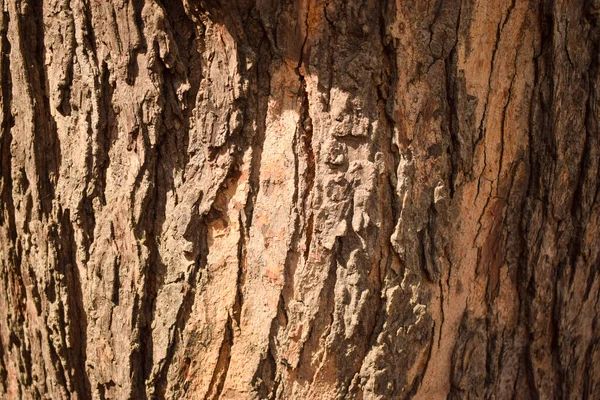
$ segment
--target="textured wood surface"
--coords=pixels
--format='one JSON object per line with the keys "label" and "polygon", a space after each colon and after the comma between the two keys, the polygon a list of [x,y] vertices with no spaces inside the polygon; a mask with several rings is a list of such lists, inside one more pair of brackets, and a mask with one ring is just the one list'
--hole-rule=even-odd
{"label": "textured wood surface", "polygon": [[566,0],[328,0],[0,0],[0,398],[370,399],[567,399],[600,398],[600,125],[600,1]]}

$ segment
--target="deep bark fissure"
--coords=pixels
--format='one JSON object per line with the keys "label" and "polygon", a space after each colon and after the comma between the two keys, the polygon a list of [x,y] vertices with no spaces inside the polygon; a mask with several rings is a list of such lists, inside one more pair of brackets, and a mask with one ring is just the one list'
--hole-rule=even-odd
{"label": "deep bark fissure", "polygon": [[[1,38],[1,46],[2,54],[0,74],[2,80],[1,84],[2,92],[2,122],[0,126],[2,133],[0,143],[0,156],[1,164],[0,177],[2,177],[0,198],[3,212],[0,215],[0,226],[8,225],[9,240],[13,243],[16,243],[17,233],[15,219],[15,209],[12,191],[13,191],[11,154],[12,134],[11,130],[14,125],[14,119],[11,112],[12,96],[12,86],[10,70],[10,61],[11,45],[7,37],[9,21],[9,13],[3,10],[2,25],[0,32]],[[7,218],[4,213],[8,214]]]}

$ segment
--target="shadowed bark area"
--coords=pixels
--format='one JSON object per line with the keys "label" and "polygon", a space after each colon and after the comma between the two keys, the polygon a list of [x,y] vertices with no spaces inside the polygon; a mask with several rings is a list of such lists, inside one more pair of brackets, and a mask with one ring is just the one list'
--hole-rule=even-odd
{"label": "shadowed bark area", "polygon": [[0,398],[156,399],[169,398],[235,399],[600,398],[600,122],[600,0],[486,0],[315,0],[0,0]]}

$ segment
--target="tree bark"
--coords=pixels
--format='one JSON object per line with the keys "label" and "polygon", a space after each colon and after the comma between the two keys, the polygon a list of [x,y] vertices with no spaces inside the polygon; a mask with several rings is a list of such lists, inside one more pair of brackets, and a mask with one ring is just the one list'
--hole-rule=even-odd
{"label": "tree bark", "polygon": [[165,398],[244,399],[406,399],[505,399],[600,398],[600,71],[600,0],[344,0],[0,0],[0,162],[0,398],[152,399]]}

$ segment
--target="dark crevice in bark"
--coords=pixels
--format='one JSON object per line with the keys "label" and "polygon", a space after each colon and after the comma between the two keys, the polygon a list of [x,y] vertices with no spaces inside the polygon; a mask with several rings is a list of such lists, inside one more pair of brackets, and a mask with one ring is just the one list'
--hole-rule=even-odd
{"label": "dark crevice in bark", "polygon": [[[311,248],[313,233],[314,216],[310,209],[308,201],[315,185],[316,165],[312,142],[313,138],[313,129],[305,77],[303,75],[305,47],[308,39],[308,33],[304,38],[300,53],[300,58],[295,71],[298,76],[300,89],[298,95],[301,104],[299,113],[299,117],[293,142],[294,162],[294,177],[295,181],[292,202],[295,208],[294,229],[291,241],[291,247],[285,262],[286,268],[284,273],[286,277],[282,294],[283,303],[282,308],[285,312],[290,299],[294,296],[294,278],[299,259],[299,242],[303,228],[305,236],[305,247],[303,256],[306,264]],[[306,167],[304,171],[304,176],[300,177],[299,162],[299,156],[305,156]],[[305,24],[308,32],[308,9]],[[302,177],[303,183],[299,182]]]}
{"label": "dark crevice in bark", "polygon": [[[571,205],[570,211],[574,226],[575,232],[568,245],[571,270],[570,274],[569,287],[571,289],[578,264],[585,262],[585,236],[587,225],[593,205],[593,199],[586,189],[590,187],[587,184],[593,176],[591,170],[594,165],[594,154],[598,154],[599,143],[597,138],[598,128],[598,116],[596,111],[597,97],[597,92],[596,88],[600,81],[598,77],[599,70],[598,66],[600,50],[600,27],[592,24],[590,62],[587,69],[587,96],[585,107],[584,125],[585,129],[585,140],[579,168],[579,174]],[[600,266],[590,262],[590,269],[583,298],[584,303],[588,300],[594,282],[600,271]]]}
{"label": "dark crevice in bark", "polygon": [[59,83],[57,89],[59,93],[58,102],[56,108],[59,113],[64,116],[70,116],[72,111],[71,106],[71,91],[73,82],[73,78],[75,59],[75,50],[77,46],[75,35],[75,22],[71,6],[71,0],[66,0],[65,9],[63,10],[67,12],[67,24],[69,24],[70,29],[66,29],[70,37],[64,38],[63,36],[65,50],[68,51],[68,56],[66,62],[63,61],[62,66],[64,76]]}
{"label": "dark crevice in bark", "polygon": [[[130,374],[132,383],[130,392],[128,395],[133,398],[146,399],[148,398],[146,391],[145,384],[146,376],[150,375],[152,351],[152,339],[150,325],[143,316],[145,309],[145,305],[150,301],[136,293],[133,297],[132,315],[135,319],[132,324],[134,327],[134,333],[137,337],[139,341],[138,346],[134,347],[130,353],[129,358],[131,366]],[[113,316],[111,310],[111,326]],[[147,290],[145,285],[144,290]]]}
{"label": "dark crevice in bark", "polygon": [[[14,282],[14,287],[18,285],[19,292],[12,293],[14,298],[20,304],[17,306],[18,310],[15,310],[17,315],[13,317],[16,320],[10,321],[11,331],[9,337],[8,350],[9,354],[14,354],[17,358],[19,374],[17,378],[19,382],[19,392],[23,389],[30,389],[32,384],[32,360],[30,344],[25,342],[26,334],[25,325],[26,289],[22,277],[19,275],[11,278],[19,282]],[[14,274],[20,274],[19,269]],[[18,296],[22,296],[20,299]]]}
{"label": "dark crevice in bark", "polygon": [[61,152],[56,123],[50,112],[47,79],[45,65],[45,58],[46,48],[44,42],[44,31],[43,2],[39,1],[26,8],[26,12],[18,16],[18,21],[20,45],[25,66],[25,74],[29,88],[28,92],[34,117],[33,124],[34,129],[33,136],[33,152],[37,172],[36,183],[39,195],[38,206],[43,215],[49,216],[52,211],[52,202],[55,196],[54,190],[55,184],[58,180],[61,160]]}
{"label": "dark crevice in bark", "polygon": [[231,316],[228,316],[227,322],[225,328],[224,334],[218,356],[217,362],[213,371],[211,380],[208,389],[204,398],[205,400],[212,399],[219,399],[224,386],[225,380],[227,376],[228,369],[231,357],[231,350],[233,343],[234,333],[232,327],[232,321]]}
{"label": "dark crevice in bark", "polygon": [[334,61],[335,53],[334,49],[338,46],[338,36],[335,29],[334,16],[329,16],[327,11],[329,3],[329,0],[324,8],[323,15],[328,24],[328,29],[327,31],[329,36],[325,38],[329,43],[327,50],[327,69],[328,73],[326,86],[322,85],[319,79],[319,89],[326,93],[326,111],[331,112],[331,92],[333,88],[334,74]]}
{"label": "dark crevice in bark", "polygon": [[445,301],[443,284],[441,278],[438,282],[440,297],[440,310],[441,318],[438,337],[437,343],[438,347],[438,349],[441,347],[441,343],[443,330],[445,319],[445,314],[444,303]]}
{"label": "dark crevice in bark", "polygon": [[10,68],[10,63],[11,45],[7,36],[10,15],[3,11],[2,24],[0,28],[1,44],[1,51],[0,70],[2,102],[2,122],[0,126],[0,179],[0,203],[1,209],[7,212],[0,212],[0,226],[7,226],[10,242],[15,243],[17,239],[17,233],[15,219],[15,207],[13,197],[12,163],[11,146],[13,139],[11,131],[14,125],[14,118],[11,111],[12,99],[12,84]]}
{"label": "dark crevice in bark", "polygon": [[[354,375],[349,377],[351,379],[345,387],[344,398],[346,398],[350,392],[354,394],[362,389],[358,383],[361,379],[361,373],[367,357],[377,343],[377,340],[382,332],[387,316],[386,308],[387,300],[382,285],[379,289],[380,291],[378,296],[375,296],[375,303],[373,307],[375,314],[370,330],[366,332],[364,349],[357,362]],[[391,269],[387,268],[386,270],[386,274],[390,273]]]}
{"label": "dark crevice in bark", "polygon": [[[46,196],[54,196],[53,184],[57,183],[61,157],[60,152],[60,144],[58,139],[56,123],[50,112],[48,91],[49,87],[47,74],[45,69],[46,59],[45,31],[43,9],[43,1],[33,2],[35,4],[25,18],[27,29],[33,29],[35,37],[32,47],[25,39],[22,43],[27,50],[23,52],[23,58],[28,61],[30,77],[30,83],[33,93],[35,118],[34,127],[43,130],[36,132],[34,143],[47,142],[47,148],[40,148],[40,152],[44,157],[37,166],[43,173],[47,169],[48,177],[44,177],[47,181],[42,184],[47,186],[42,193]],[[21,30],[23,40],[27,37],[26,32]],[[56,174],[55,180],[51,180],[50,173]],[[51,203],[45,212],[50,213]]]}
{"label": "dark crevice in bark", "polygon": [[314,356],[320,346],[321,341],[327,334],[333,321],[333,314],[335,305],[334,296],[334,291],[337,279],[337,268],[338,264],[337,255],[341,246],[340,239],[337,238],[329,256],[330,260],[326,278],[320,291],[318,308],[315,313],[313,318],[309,321],[308,334],[306,339],[301,345],[298,364],[296,368],[298,381],[309,383],[315,381],[317,370],[314,366],[315,362]]}
{"label": "dark crevice in bark", "polygon": [[420,372],[414,380],[412,385],[408,393],[407,397],[410,398],[414,397],[417,393],[422,384],[423,379],[426,373],[430,363],[433,349],[435,341],[435,334],[436,322],[433,320],[433,324],[429,334],[429,343],[427,349],[427,354],[424,365]]}
{"label": "dark crevice in bark", "polygon": [[[18,366],[20,374],[17,378],[20,384],[25,388],[30,388],[32,384],[32,361],[30,344],[28,345],[24,340],[26,336],[25,325],[25,298],[23,298],[22,308],[16,317],[16,321],[13,321],[11,332],[9,336],[9,340],[8,347],[9,353],[17,353],[19,357],[18,360]],[[22,293],[18,293],[24,297],[26,296],[25,292],[25,288],[22,281],[20,282]]]}
{"label": "dark crevice in bark", "polygon": [[[379,23],[383,55],[382,82],[377,88],[379,101],[383,104],[385,120],[389,131],[382,135],[382,148],[387,155],[386,160],[386,168],[387,182],[389,189],[390,209],[392,219],[391,232],[382,234],[387,234],[389,244],[395,228],[394,224],[400,219],[402,203],[398,190],[398,170],[400,162],[400,143],[396,143],[396,130],[400,121],[396,121],[394,117],[394,106],[397,99],[398,79],[398,65],[397,61],[398,51],[391,36],[388,31],[392,23],[391,16],[395,15],[395,2],[387,1],[381,6]],[[371,335],[369,349],[374,345],[376,337],[381,331],[385,318],[385,313],[383,309],[385,305],[385,297],[382,292],[380,296],[380,304],[377,309],[376,324]],[[404,275],[405,266],[393,245],[390,247],[391,255],[388,264],[392,264],[394,257],[400,265],[399,275]],[[397,273],[388,267],[382,275],[382,281],[385,276]]]}
{"label": "dark crevice in bark", "polygon": [[84,308],[80,274],[75,256],[77,252],[77,246],[69,210],[65,209],[60,217],[60,235],[58,245],[61,251],[60,264],[61,273],[65,278],[64,284],[67,294],[68,315],[65,324],[69,331],[68,335],[70,339],[69,347],[65,342],[68,353],[67,364],[70,368],[70,378],[73,384],[74,390],[80,398],[91,398],[91,390],[89,378],[86,371],[87,327],[88,318]]}
{"label": "dark crevice in bark", "polygon": [[[309,33],[304,38],[300,53],[300,58],[295,71],[298,76],[300,89],[298,95],[300,105],[299,117],[292,145],[294,156],[294,191],[292,201],[294,208],[294,227],[290,242],[290,246],[285,262],[284,277],[284,285],[281,292],[279,312],[273,321],[274,325],[278,320],[284,321],[283,329],[287,323],[287,307],[294,294],[294,278],[299,261],[299,243],[303,232],[305,238],[303,259],[306,264],[311,248],[313,232],[314,216],[310,209],[308,201],[315,185],[315,157],[312,144],[313,136],[313,129],[305,78],[303,74],[305,48]],[[299,157],[305,156],[306,167],[300,183]],[[308,31],[308,11],[304,22]]]}
{"label": "dark crevice in bark", "polygon": [[[487,371],[483,370],[488,365],[481,365],[481,359],[473,359],[475,353],[486,347],[485,341],[483,337],[484,326],[485,322],[480,318],[475,318],[472,313],[466,309],[462,315],[458,333],[459,340],[455,341],[451,356],[451,376],[449,377],[450,387],[448,398],[453,399],[472,398],[483,398],[482,387],[482,380],[487,378]],[[486,359],[489,354],[485,353]]]}
{"label": "dark crevice in bark", "polygon": [[[240,240],[238,244],[238,272],[236,286],[236,296],[226,322],[224,336],[219,351],[219,356],[216,363],[205,399],[218,399],[224,386],[231,358],[231,350],[235,339],[234,325],[239,328],[243,301],[242,287],[244,279],[245,242],[243,236],[243,231],[240,231]],[[207,225],[217,219],[225,218],[221,210],[216,210],[214,203],[209,213],[205,216],[199,216],[201,223],[204,227],[201,239],[204,243],[198,252],[201,258],[200,267],[195,270],[193,279],[191,274],[184,300],[179,311],[183,316],[176,325],[167,353],[167,357],[156,384],[161,398],[165,395],[167,383],[167,374],[179,342],[192,310],[200,276],[195,276],[207,268],[208,236]],[[236,162],[232,163],[228,172],[217,192],[216,199],[220,196],[223,191],[227,189],[228,182],[232,181],[237,182],[240,176]],[[186,235],[192,235],[196,228],[193,221],[187,231]],[[239,219],[240,227],[244,227],[240,214]]]}
{"label": "dark crevice in bark", "polygon": [[2,341],[2,337],[0,334],[0,395],[7,396],[8,385],[8,373],[5,361],[6,354],[5,347]]}
{"label": "dark crevice in bark", "polygon": [[[188,153],[190,128],[192,129],[191,121],[195,108],[200,85],[204,78],[202,53],[204,49],[204,39],[200,31],[206,29],[199,20],[195,24],[186,13],[182,3],[177,0],[164,0],[165,13],[169,19],[171,29],[176,42],[179,53],[185,66],[185,76],[190,86],[184,97],[184,105],[179,112],[183,118],[182,129],[176,129],[176,159],[183,166],[188,165],[190,158]],[[173,77],[172,84],[178,83],[178,77]],[[176,89],[173,85],[172,94],[176,97]],[[170,158],[174,154],[169,153]]]}
{"label": "dark crevice in bark", "polygon": [[90,2],[94,0],[82,0],[82,6],[84,14],[83,16],[84,20],[84,26],[85,30],[83,34],[83,38],[84,40],[81,47],[85,53],[90,52],[92,60],[96,66],[98,65],[97,46],[96,37],[93,26],[93,16]]}
{"label": "dark crevice in bark", "polygon": [[[311,250],[314,225],[314,215],[311,209],[312,208],[309,202],[310,197],[313,192],[315,184],[316,166],[315,156],[312,143],[313,139],[313,131],[312,120],[310,116],[310,107],[308,101],[308,94],[306,91],[306,83],[303,76],[301,78],[302,104],[299,123],[299,130],[303,146],[303,152],[306,157],[306,166],[304,179],[303,192],[301,195],[301,201],[298,205],[298,209],[303,211],[303,221],[306,222],[305,233],[305,243],[304,260],[308,263],[308,258]],[[298,190],[300,186],[295,189]]]}
{"label": "dark crevice in bark", "polygon": [[[261,357],[254,375],[249,385],[253,388],[253,390],[260,399],[267,399],[273,397],[277,389],[278,383],[276,378],[277,368],[277,363],[273,352],[273,348],[275,345],[274,340],[274,336],[270,334],[268,346],[265,352]],[[273,328],[270,333],[274,333]],[[276,326],[273,322],[272,327]]]}
{"label": "dark crevice in bark", "polygon": [[[536,264],[541,261],[539,252],[542,232],[541,227],[547,219],[549,201],[544,182],[547,167],[543,161],[547,158],[555,159],[555,143],[553,138],[554,130],[554,53],[553,49],[554,41],[554,0],[542,2],[540,9],[541,27],[540,52],[535,61],[536,74],[535,79],[535,86],[533,99],[539,101],[533,106],[530,130],[529,181],[527,189],[527,201],[523,211],[523,232],[528,244],[525,248],[521,262],[524,278],[521,284],[525,286],[522,290],[524,294],[520,300],[525,303],[523,308],[527,321],[525,325],[529,336],[525,354],[529,387],[531,397],[537,400],[540,396],[539,384],[536,380],[536,373],[537,365],[533,351],[533,312],[536,293]],[[552,332],[550,332],[552,343],[556,344],[557,327],[555,315],[556,292],[553,288],[553,299],[551,300]],[[533,216],[536,212],[541,214],[541,221],[535,225]],[[556,371],[557,360],[553,355],[554,371]],[[541,200],[543,205],[537,209],[536,203]],[[552,279],[554,289],[556,286],[556,275]]]}
{"label": "dark crevice in bark", "polygon": [[187,238],[197,245],[198,249],[195,253],[198,255],[193,267],[189,274],[189,278],[185,284],[184,295],[176,317],[174,325],[170,328],[169,339],[166,356],[164,360],[158,362],[159,367],[156,375],[150,377],[150,381],[146,384],[154,389],[152,398],[164,398],[166,393],[168,383],[167,378],[168,372],[173,360],[177,346],[179,345],[184,329],[191,314],[195,299],[196,288],[201,275],[206,268],[208,251],[208,244],[207,240],[208,236],[207,227],[203,217],[195,217],[196,221],[193,220],[190,224],[194,228],[188,227]]}
{"label": "dark crevice in bark", "polygon": [[[165,220],[166,200],[167,192],[173,189],[173,174],[177,164],[169,160],[169,152],[177,153],[177,149],[171,149],[169,137],[173,134],[163,123],[165,118],[171,117],[174,111],[170,108],[173,102],[165,101],[164,97],[170,97],[172,89],[171,82],[173,78],[165,65],[158,56],[158,49],[152,48],[157,56],[154,63],[151,67],[156,74],[161,77],[163,100],[161,115],[154,127],[157,141],[153,146],[150,140],[148,126],[143,124],[137,128],[141,134],[144,157],[140,170],[136,177],[130,200],[132,213],[131,218],[134,223],[134,230],[137,237],[147,249],[148,256],[143,267],[144,284],[141,295],[135,295],[133,318],[133,325],[139,346],[132,351],[130,357],[132,361],[132,396],[144,398],[157,396],[154,392],[147,393],[150,378],[153,390],[161,390],[160,379],[151,375],[153,364],[157,362],[154,358],[154,345],[152,333],[152,323],[155,319],[157,294],[164,283],[167,268],[162,259],[159,248],[160,233]],[[143,210],[139,220],[133,215],[136,193],[142,186],[142,181],[149,178],[147,191],[143,195],[141,210]],[[119,280],[115,279],[113,290],[113,299],[119,299]],[[171,332],[168,355],[172,357],[172,348],[176,338],[176,332]],[[160,368],[160,376],[167,375],[169,362],[164,362]],[[117,275],[119,268],[117,260],[114,268]],[[133,151],[138,153],[137,144]],[[137,115],[143,115],[140,109]],[[139,247],[138,254],[142,254]]]}
{"label": "dark crevice in bark", "polygon": [[[552,287],[553,293],[551,308],[552,312],[551,317],[552,336],[551,334],[551,349],[559,349],[562,347],[560,342],[562,337],[561,320],[562,305],[559,301],[560,296],[558,283],[561,277],[561,272],[564,268],[559,265],[558,271],[552,273],[553,289]],[[556,398],[569,398],[568,393],[564,393],[565,383],[567,376],[558,351],[552,351],[552,366],[554,375],[554,388],[556,391]]]}
{"label": "dark crevice in bark", "polygon": [[256,109],[256,130],[251,140],[252,154],[252,158],[250,163],[249,180],[249,187],[247,199],[244,209],[246,221],[246,230],[245,235],[249,238],[253,218],[254,208],[260,187],[260,168],[263,148],[265,140],[266,130],[267,104],[268,96],[270,92],[270,77],[268,69],[271,58],[270,46],[266,35],[266,31],[263,30],[263,36],[259,44],[257,55],[259,61],[256,70],[256,78],[257,89],[255,101]]}
{"label": "dark crevice in bark", "polygon": [[77,209],[77,221],[83,235],[82,242],[85,249],[85,258],[81,261],[88,262],[90,255],[90,249],[94,242],[94,233],[96,226],[96,218],[94,204],[94,199],[98,199],[98,204],[102,206],[106,205],[105,191],[106,187],[107,170],[110,164],[109,152],[117,138],[118,130],[114,108],[112,104],[114,87],[110,82],[110,75],[107,64],[103,62],[100,69],[100,77],[94,77],[94,86],[97,90],[96,103],[98,110],[98,119],[96,126],[92,125],[92,113],[86,113],[86,120],[89,135],[86,158],[87,173],[86,178],[86,187]]}
{"label": "dark crevice in bark", "polygon": [[488,299],[487,304],[488,311],[485,320],[485,328],[486,336],[488,339],[486,345],[485,372],[485,378],[486,386],[490,386],[494,382],[497,372],[497,368],[496,364],[497,358],[497,352],[498,338],[495,325],[493,319],[494,315],[493,314],[492,306],[489,304],[494,302]]}
{"label": "dark crevice in bark", "polygon": [[[495,41],[490,62],[490,69],[488,83],[488,89],[484,105],[484,112],[478,129],[479,135],[474,144],[474,149],[481,140],[485,138],[485,134],[486,130],[484,125],[487,120],[487,115],[489,99],[492,88],[492,82],[495,70],[495,62],[501,38],[501,34],[504,27],[509,18],[513,8],[514,8],[516,0],[513,0],[502,20],[498,22]],[[481,179],[480,175],[479,179]]]}
{"label": "dark crevice in bark", "polygon": [[[50,328],[47,328],[47,343],[46,343],[49,353],[50,357],[51,367],[46,365],[45,367],[55,378],[59,387],[58,389],[62,396],[66,398],[68,397],[69,389],[68,383],[66,378],[67,374],[64,367],[62,363],[62,358],[64,355],[59,353],[54,345],[51,335],[52,335]],[[31,385],[31,381],[29,377],[25,383],[25,387]],[[31,371],[27,374],[30,375]]]}
{"label": "dark crevice in bark", "polygon": [[238,267],[236,283],[236,295],[232,309],[233,319],[239,330],[241,319],[241,315],[244,298],[243,289],[246,278],[247,259],[246,236],[244,235],[245,229],[241,211],[238,215],[238,222],[240,229],[239,235],[237,259],[238,261]]}
{"label": "dark crevice in bark", "polygon": [[[148,258],[143,260],[142,275],[144,279],[142,293],[135,293],[132,317],[132,324],[134,328],[134,334],[139,345],[133,348],[130,354],[132,383],[130,396],[145,399],[147,398],[146,381],[150,375],[151,367],[155,361],[153,358],[152,321],[154,317],[156,295],[158,288],[157,280],[164,275],[165,266],[162,261],[154,233],[156,218],[164,213],[164,204],[161,205],[158,199],[160,158],[160,144],[156,143],[156,148],[152,149],[148,136],[148,128],[145,125],[141,127],[145,158],[139,172],[135,179],[134,188],[130,196],[130,216],[138,243],[138,257],[142,256],[140,246],[146,246],[148,253]],[[139,189],[146,174],[152,177],[142,202],[141,209],[150,211],[148,216],[141,216],[139,221],[134,214],[134,206],[137,189]]]}
{"label": "dark crevice in bark", "polygon": [[[245,236],[243,240],[244,245],[250,241],[250,229],[253,222],[254,210],[260,189],[260,180],[262,153],[266,137],[268,101],[270,93],[270,82],[271,78],[269,70],[273,56],[273,51],[267,30],[262,22],[253,28],[260,30],[261,37],[257,44],[256,54],[258,61],[253,79],[256,84],[256,90],[252,105],[255,117],[256,129],[249,144],[252,148],[252,156],[250,161],[249,180],[248,179],[249,189],[244,208],[245,222],[241,227],[240,235]],[[276,362],[270,349],[273,338],[270,336],[265,353],[256,367],[250,386],[262,394],[262,398],[267,398],[273,389],[276,366]],[[243,307],[243,285],[246,279],[246,251],[243,252],[244,262],[236,297],[240,314]],[[271,322],[271,333],[277,322],[277,315]],[[241,327],[239,319],[237,327]]]}
{"label": "dark crevice in bark", "polygon": [[[161,111],[160,125],[155,127],[157,131],[156,146],[151,146],[146,128],[142,127],[146,155],[144,166],[149,169],[152,179],[149,183],[150,187],[143,203],[142,210],[152,210],[139,228],[146,232],[138,234],[146,239],[145,244],[149,251],[145,274],[144,293],[140,300],[141,306],[138,323],[138,335],[139,333],[141,371],[137,371],[138,377],[137,384],[140,395],[153,397],[163,397],[167,387],[167,375],[179,340],[179,336],[183,331],[193,305],[197,273],[205,264],[206,254],[200,256],[204,260],[204,264],[196,262],[189,274],[188,282],[184,282],[184,294],[174,325],[170,327],[169,340],[166,359],[162,360],[154,360],[154,345],[152,333],[152,324],[156,317],[157,295],[164,285],[168,267],[164,262],[159,248],[160,234],[166,219],[167,192],[174,190],[174,176],[176,169],[183,168],[183,164],[171,159],[170,155],[185,152],[185,148],[177,148],[182,145],[171,140],[178,133],[163,123],[167,119],[172,119],[174,115],[181,115],[181,110],[172,108],[176,101],[170,101],[174,90],[173,82],[176,78],[162,61],[157,56],[155,67],[157,74],[162,77],[162,93],[167,98]],[[191,221],[187,234],[192,233],[190,229],[197,229],[199,224],[205,228],[204,220],[197,222]],[[192,254],[199,254],[203,245],[192,239],[194,246]],[[152,374],[152,365],[159,363],[157,374]],[[153,49],[158,56],[158,49]],[[137,176],[144,176],[143,171]],[[185,130],[189,129],[186,125]]]}
{"label": "dark crevice in bark", "polygon": [[[131,86],[135,85],[136,80],[139,73],[137,58],[138,53],[143,53],[147,51],[146,39],[144,33],[144,22],[141,14],[144,6],[144,0],[131,0],[131,4],[133,9],[135,25],[136,30],[133,34],[135,40],[132,47],[127,49],[127,55],[128,59],[127,68],[127,72],[125,82]],[[129,6],[126,3],[124,7]]]}
{"label": "dark crevice in bark", "polygon": [[[294,156],[294,192],[292,198],[294,223],[292,233],[284,262],[283,277],[283,285],[278,302],[277,313],[271,323],[271,337],[277,337],[280,328],[285,329],[288,323],[288,316],[287,311],[288,305],[294,294],[294,280],[295,272],[299,262],[299,242],[301,235],[301,218],[304,216],[300,214],[302,209],[298,199],[298,193],[300,189],[299,176],[299,157],[298,132],[301,128],[300,120],[297,126],[292,145]],[[307,248],[304,252],[308,252]]]}
{"label": "dark crevice in bark", "polygon": [[[110,16],[111,20],[109,22],[109,26],[115,27],[116,28],[114,32],[115,37],[117,44],[118,49],[118,53],[121,54],[123,53],[123,42],[119,30],[117,22],[117,16],[116,11],[114,7],[115,6],[111,4],[110,9],[108,12]],[[94,0],[90,0],[90,2],[92,1]]]}
{"label": "dark crevice in bark", "polygon": [[[269,340],[268,356],[260,365],[254,378],[254,382],[261,382],[258,388],[259,395],[263,398],[275,398],[281,380],[276,377],[277,369],[276,355],[274,351],[277,347],[274,341],[278,336],[281,329],[287,329],[288,317],[287,311],[289,302],[294,297],[294,278],[297,266],[300,261],[299,242],[302,236],[302,228],[306,229],[304,257],[305,263],[310,252],[312,233],[312,222],[307,225],[302,225],[306,218],[304,211],[308,209],[307,204],[307,199],[314,185],[314,155],[312,151],[312,122],[309,115],[308,95],[306,91],[306,83],[300,70],[302,66],[302,53],[296,71],[299,78],[300,91],[298,95],[301,103],[300,114],[294,136],[292,146],[294,157],[294,192],[292,196],[294,226],[286,256],[283,273],[284,280],[279,299],[276,316],[272,319]],[[307,167],[306,171],[307,175],[300,183],[299,159],[302,156],[306,156]],[[308,221],[312,221],[313,218],[312,212]],[[287,360],[280,360],[286,366]],[[304,52],[304,45],[300,53]]]}
{"label": "dark crevice in bark", "polygon": [[[589,399],[593,397],[594,389],[594,385],[597,384],[590,373],[594,367],[593,360],[593,353],[597,348],[600,342],[600,339],[594,338],[588,345],[584,356],[585,360],[584,379],[584,387],[582,393],[582,399]],[[592,331],[597,333],[597,317],[595,317],[592,326]]]}
{"label": "dark crevice in bark", "polygon": [[[526,178],[527,182],[524,205],[522,209],[520,221],[520,236],[523,242],[528,242],[528,235],[531,228],[530,216],[526,213],[531,211],[534,194],[534,186],[539,178],[539,162],[535,156],[534,147],[536,141],[538,125],[543,106],[542,100],[542,86],[545,76],[542,61],[547,51],[548,35],[542,32],[541,36],[539,53],[534,54],[534,78],[532,84],[533,89],[530,104],[528,134],[528,152],[526,160],[527,173]],[[532,352],[532,330],[530,324],[531,318],[530,298],[534,295],[533,272],[528,265],[531,249],[525,245],[521,249],[519,254],[517,276],[517,292],[519,300],[519,323],[525,327],[527,339],[523,346],[523,352],[520,358],[522,367],[518,371],[525,374],[526,387],[528,396],[532,399],[540,399],[535,385],[534,364],[531,356]],[[544,27],[544,19],[541,15],[541,4],[537,15],[541,18],[538,22],[540,26]]]}
{"label": "dark crevice in bark", "polygon": [[498,172],[496,182],[497,182],[496,191],[496,196],[505,197],[505,194],[500,191],[502,186],[502,175],[504,152],[505,147],[506,121],[506,117],[508,108],[511,101],[513,86],[517,73],[517,61],[519,53],[517,49],[517,53],[515,56],[515,71],[511,79],[508,91],[506,103],[504,105],[502,112],[500,127],[500,144],[499,161]]}
{"label": "dark crevice in bark", "polygon": [[[462,154],[463,150],[461,149],[462,145],[459,134],[459,110],[456,97],[457,91],[457,64],[456,41],[454,45],[445,61],[446,83],[446,101],[448,109],[448,127],[450,139],[450,144],[448,148],[449,170],[449,183],[450,199],[454,198],[455,187],[459,170],[459,166],[463,165]],[[457,31],[460,24],[460,10],[459,12],[459,19],[457,23]]]}
{"label": "dark crevice in bark", "polygon": [[105,192],[106,188],[107,170],[110,164],[110,151],[117,138],[118,133],[118,129],[115,110],[112,104],[115,87],[110,81],[110,74],[108,66],[106,62],[102,62],[100,70],[99,89],[99,98],[98,102],[99,116],[96,135],[97,144],[96,154],[94,154],[95,162],[94,168],[91,172],[94,179],[94,186],[92,190],[91,197],[98,197],[102,205],[106,205],[106,197]]}
{"label": "dark crevice in bark", "polygon": [[[541,4],[544,10],[548,13],[546,17],[550,31],[550,46],[546,60],[550,90],[549,98],[550,114],[543,120],[542,128],[545,135],[539,139],[547,146],[549,154],[553,163],[541,171],[548,177],[549,185],[540,185],[540,190],[544,195],[543,212],[545,221],[549,221],[554,215],[552,208],[553,204],[551,195],[556,181],[555,171],[560,149],[557,135],[562,132],[557,130],[556,125],[560,112],[557,108],[561,82],[556,77],[556,63],[560,53],[556,51],[557,38],[555,33],[560,22],[557,15],[557,6],[555,0],[549,0]],[[564,269],[564,261],[559,261],[556,269],[550,272],[552,297],[550,301],[550,345],[552,349],[561,349],[561,318],[562,306],[559,300],[559,285]],[[563,398],[568,394],[564,392],[565,387],[564,382],[567,377],[558,351],[553,351],[551,356],[552,364],[552,382],[554,395],[558,398]],[[536,382],[540,388],[543,382]]]}

